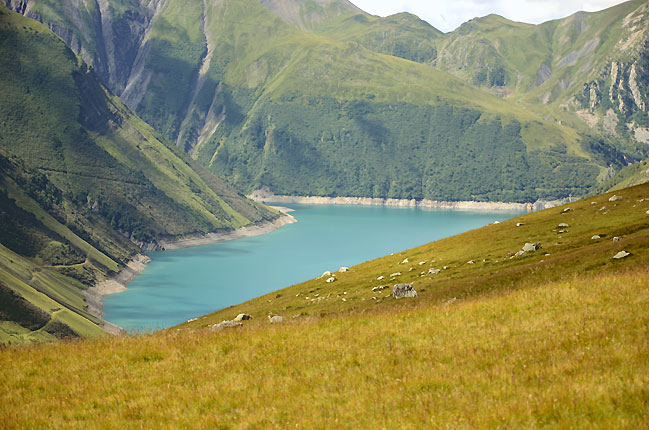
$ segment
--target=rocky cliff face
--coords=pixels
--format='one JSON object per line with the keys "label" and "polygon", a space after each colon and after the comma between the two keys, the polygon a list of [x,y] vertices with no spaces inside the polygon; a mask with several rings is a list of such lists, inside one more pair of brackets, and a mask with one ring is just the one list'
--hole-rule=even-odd
{"label": "rocky cliff face", "polygon": [[[100,0],[85,1],[77,0],[37,1],[31,0],[5,0],[5,4],[8,8],[44,24],[64,40],[74,53],[80,56],[86,63],[91,65],[104,84],[115,94],[121,95],[130,82],[136,80],[138,75],[136,60],[146,46],[144,41],[153,19],[166,0],[143,0],[135,2]],[[47,13],[42,12],[46,6]]]}

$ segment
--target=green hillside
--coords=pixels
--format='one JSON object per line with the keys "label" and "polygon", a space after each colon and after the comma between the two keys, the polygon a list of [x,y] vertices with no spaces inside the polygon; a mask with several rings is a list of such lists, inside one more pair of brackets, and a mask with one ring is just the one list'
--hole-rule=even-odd
{"label": "green hillside", "polygon": [[[411,15],[402,14],[382,19],[368,15],[344,1],[254,1],[230,0],[215,2],[169,0],[162,5],[110,0],[91,32],[74,23],[81,20],[65,12],[67,3],[36,0],[23,13],[49,23],[69,40],[75,34],[79,53],[106,52],[108,63],[126,71],[124,81],[109,69],[97,69],[103,81],[142,118],[205,167],[225,175],[229,182],[248,192],[265,185],[278,194],[345,195],[420,199],[529,201],[588,193],[607,174],[609,165],[619,166],[626,154],[631,159],[642,155],[637,147],[616,146],[606,139],[597,145],[584,144],[583,129],[568,127],[547,113],[475,88],[474,82],[433,68],[448,37]],[[138,46],[129,58],[110,57],[112,46]],[[79,14],[95,17],[96,11],[89,5]],[[131,30],[123,32],[115,30],[126,23]]]}
{"label": "green hillside", "polygon": [[[66,324],[75,335],[96,335],[102,331],[95,325],[100,321],[89,314],[82,293],[91,285],[117,273],[140,249],[159,249],[159,241],[229,230],[278,217],[264,207],[246,199],[215,176],[169,148],[162,137],[128,110],[119,99],[102,87],[91,70],[69,50],[65,43],[42,25],[2,8],[0,12],[0,166],[0,214],[2,225],[0,232],[0,284],[1,290],[0,310],[2,325],[2,342],[8,338],[39,339],[60,333],[49,327],[57,321]],[[21,329],[11,326],[14,299],[33,311],[39,322],[23,324]]]}
{"label": "green hillside", "polygon": [[[5,428],[44,427],[100,427],[299,428],[565,428],[647,428],[649,295],[646,266],[649,261],[649,184],[617,192],[622,199],[610,201],[610,194],[519,217],[353,267],[349,272],[335,272],[336,282],[328,283],[322,277],[151,335],[0,349],[0,377],[3,393],[0,415]],[[207,326],[234,317],[244,311],[255,317],[235,329],[210,330]],[[389,291],[396,282],[410,282],[420,295],[394,300]],[[510,257],[527,242],[541,242],[542,249]],[[283,315],[283,323],[269,324],[268,315]],[[388,284],[390,289],[375,292],[372,287]],[[613,259],[621,250],[630,253],[626,258]],[[429,274],[429,268],[441,269],[439,274]]]}
{"label": "green hillside", "polygon": [[[569,127],[586,136],[582,137],[582,148],[597,158],[606,153],[616,155],[600,162],[613,168],[598,178],[604,181],[626,164],[646,158],[649,139],[649,119],[647,115],[649,79],[648,48],[649,8],[645,2],[638,0],[624,3],[596,13],[577,13],[569,17],[537,25],[514,22],[496,15],[473,19],[452,32],[442,35],[435,29],[420,22],[416,28],[417,19],[404,14],[381,18],[358,14],[335,21],[327,29],[327,36],[341,41],[353,40],[372,50],[411,59],[450,73],[467,82],[515,103],[518,108],[533,112],[544,118]],[[622,173],[614,182],[623,183],[626,173]],[[389,46],[399,46],[397,51],[385,51]],[[422,55],[421,46],[426,46],[427,55]],[[592,147],[593,138],[597,142],[598,150]]]}

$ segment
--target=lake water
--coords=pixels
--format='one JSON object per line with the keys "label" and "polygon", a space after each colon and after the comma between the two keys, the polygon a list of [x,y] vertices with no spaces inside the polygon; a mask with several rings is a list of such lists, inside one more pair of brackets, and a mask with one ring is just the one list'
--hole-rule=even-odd
{"label": "lake water", "polygon": [[370,206],[316,205],[283,205],[295,210],[292,214],[299,221],[264,235],[208,245],[148,254],[154,260],[128,287],[128,291],[105,297],[104,310],[107,320],[130,331],[167,328],[185,321],[318,276],[328,270],[334,271],[343,266],[351,266],[373,259],[519,215],[521,212],[476,212]]}

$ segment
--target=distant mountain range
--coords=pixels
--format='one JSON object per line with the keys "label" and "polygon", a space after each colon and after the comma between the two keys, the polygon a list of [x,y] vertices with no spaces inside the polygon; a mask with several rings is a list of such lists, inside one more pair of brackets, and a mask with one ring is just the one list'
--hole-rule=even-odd
{"label": "distant mountain range", "polygon": [[406,12],[385,18],[373,17],[344,0],[224,0],[219,2],[198,0],[100,0],[80,3],[72,0],[6,0],[8,6],[51,27],[94,69],[104,84],[156,130],[196,160],[246,192],[266,186],[278,194],[470,200],[526,201],[589,193],[625,166],[649,155],[647,5],[645,1],[631,1],[597,13],[581,13],[539,25],[516,23],[495,15],[470,20],[451,33],[443,33]]}

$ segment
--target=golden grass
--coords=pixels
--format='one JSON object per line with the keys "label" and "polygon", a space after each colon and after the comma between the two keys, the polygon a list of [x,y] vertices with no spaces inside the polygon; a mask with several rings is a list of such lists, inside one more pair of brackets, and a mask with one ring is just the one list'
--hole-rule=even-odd
{"label": "golden grass", "polygon": [[0,420],[6,428],[78,427],[89,428],[181,427],[194,428],[414,428],[647,428],[649,421],[649,274],[645,269],[614,275],[604,275],[546,284],[468,301],[342,317],[299,318],[280,325],[253,325],[229,331],[173,330],[147,336],[8,348],[0,353]]}

